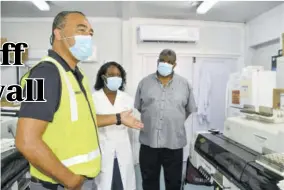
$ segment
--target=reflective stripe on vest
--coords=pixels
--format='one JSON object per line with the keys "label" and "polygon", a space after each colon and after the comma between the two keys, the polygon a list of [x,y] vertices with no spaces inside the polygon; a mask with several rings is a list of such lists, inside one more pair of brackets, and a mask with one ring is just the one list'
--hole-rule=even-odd
{"label": "reflective stripe on vest", "polygon": [[[76,94],[76,92],[80,87],[75,77],[71,71],[66,71],[60,63],[51,57],[44,57],[38,64],[45,61],[53,63],[58,69],[60,78],[60,82],[62,85],[60,103],[57,112],[55,113],[53,122],[49,122],[47,129],[43,135],[42,139],[46,143],[63,165],[75,174],[82,175],[92,178],[94,178],[100,173],[101,167],[101,155],[99,147],[97,127],[91,119],[92,115],[96,115],[94,104],[91,94],[88,90],[88,83],[86,78],[84,77],[82,82],[87,94],[87,98],[82,95],[84,94]],[[40,180],[58,185],[57,179],[53,179],[30,164],[30,174]],[[21,85],[25,86],[25,78],[29,77],[31,71],[29,71],[22,77]],[[88,111],[91,106],[90,113]],[[32,67],[35,68],[37,64]],[[81,73],[85,76],[83,72]]]}
{"label": "reflective stripe on vest", "polygon": [[98,149],[96,150],[91,152],[87,154],[75,156],[71,158],[60,161],[64,164],[62,165],[65,165],[67,167],[73,166],[73,165],[85,163],[90,161],[94,160],[100,156],[100,150]]}
{"label": "reflective stripe on vest", "polygon": [[[78,119],[78,109],[77,104],[75,91],[73,89],[71,83],[68,78],[66,72],[63,67],[58,67],[62,72],[60,73],[63,73],[63,77],[67,85],[68,90],[69,92],[70,104],[71,120],[73,122],[77,121]],[[44,58],[45,62],[46,61],[54,62],[54,59],[49,57]]]}

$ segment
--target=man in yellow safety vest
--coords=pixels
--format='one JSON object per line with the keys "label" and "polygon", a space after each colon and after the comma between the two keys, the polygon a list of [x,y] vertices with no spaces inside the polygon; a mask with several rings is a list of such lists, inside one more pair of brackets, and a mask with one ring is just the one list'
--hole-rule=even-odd
{"label": "man in yellow safety vest", "polygon": [[127,111],[111,115],[96,115],[95,109],[87,79],[80,68],[77,66],[78,62],[85,60],[92,54],[92,41],[93,29],[83,13],[75,11],[63,11],[56,16],[53,22],[51,40],[52,48],[45,57],[25,74],[21,81],[22,88],[26,86],[26,78],[44,78],[44,95],[47,102],[23,102],[20,109],[16,137],[16,146],[30,163],[31,183],[30,190],[45,189],[96,189],[95,184],[93,179],[99,174],[101,162],[101,153],[98,141],[97,127],[101,127],[116,124],[118,125],[123,124],[131,128],[141,129],[144,125],[131,115],[131,111]]}

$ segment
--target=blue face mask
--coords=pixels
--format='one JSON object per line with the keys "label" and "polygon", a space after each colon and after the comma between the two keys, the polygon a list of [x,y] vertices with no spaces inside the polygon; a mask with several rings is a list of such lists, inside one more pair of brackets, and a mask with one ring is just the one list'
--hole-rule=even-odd
{"label": "blue face mask", "polygon": [[163,76],[165,77],[171,74],[173,70],[173,65],[163,62],[159,62],[158,67],[158,73]]}
{"label": "blue face mask", "polygon": [[75,37],[74,35],[75,43],[72,47],[69,48],[69,49],[72,54],[77,60],[82,61],[86,60],[86,59],[92,55],[92,38],[91,36],[81,35],[76,35]]}
{"label": "blue face mask", "polygon": [[107,78],[106,79],[106,84],[105,84],[108,89],[112,91],[116,91],[121,87],[122,83],[122,78],[120,77],[109,77]]}

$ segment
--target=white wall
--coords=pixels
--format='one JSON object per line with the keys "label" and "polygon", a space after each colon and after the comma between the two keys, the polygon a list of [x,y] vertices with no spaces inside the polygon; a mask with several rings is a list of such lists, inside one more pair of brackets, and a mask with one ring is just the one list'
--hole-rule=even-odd
{"label": "white wall", "polygon": [[[123,64],[128,73],[128,90],[133,96],[135,91],[138,81],[133,81],[132,71],[135,70],[135,62],[141,61],[141,55],[145,53],[157,55],[164,48],[172,48],[176,51],[178,55],[187,55],[207,57],[233,57],[239,59],[239,68],[243,67],[244,53],[244,41],[245,35],[244,24],[239,24],[215,22],[194,21],[180,20],[147,19],[137,18],[133,18],[124,20],[116,18],[88,18],[95,31],[94,40],[98,50],[98,61],[101,63],[106,60],[114,60]],[[30,51],[39,50],[46,50],[50,48],[49,39],[51,32],[52,18],[2,18],[2,36],[14,41],[26,41],[30,46]],[[177,25],[200,26],[200,40],[196,45],[192,44],[137,44],[136,35],[136,28],[142,24],[156,24]],[[16,83],[15,69],[10,68],[4,68],[2,74],[2,84]],[[84,63],[82,66],[90,80],[93,85],[99,64],[89,64]]]}
{"label": "white wall", "polygon": [[257,17],[250,21],[246,25],[246,46],[245,65],[262,65],[267,69],[271,69],[271,56],[276,55],[278,50],[282,49],[281,44],[280,36],[284,31],[284,3]]}
{"label": "white wall", "polygon": [[279,42],[277,41],[274,43],[272,43],[268,45],[258,47],[254,49],[252,59],[252,64],[254,65],[258,65],[265,66],[263,67],[267,70],[271,70],[271,57],[275,55],[277,55],[278,50],[280,49],[279,46]]}

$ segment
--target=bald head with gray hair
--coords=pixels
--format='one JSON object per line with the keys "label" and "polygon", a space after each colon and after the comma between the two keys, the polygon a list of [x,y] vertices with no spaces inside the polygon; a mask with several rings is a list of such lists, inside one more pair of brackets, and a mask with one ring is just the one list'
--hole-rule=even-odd
{"label": "bald head with gray hair", "polygon": [[175,65],[176,63],[176,54],[173,50],[169,49],[165,49],[163,50],[162,50],[159,56],[159,62],[166,62],[170,64]]}

